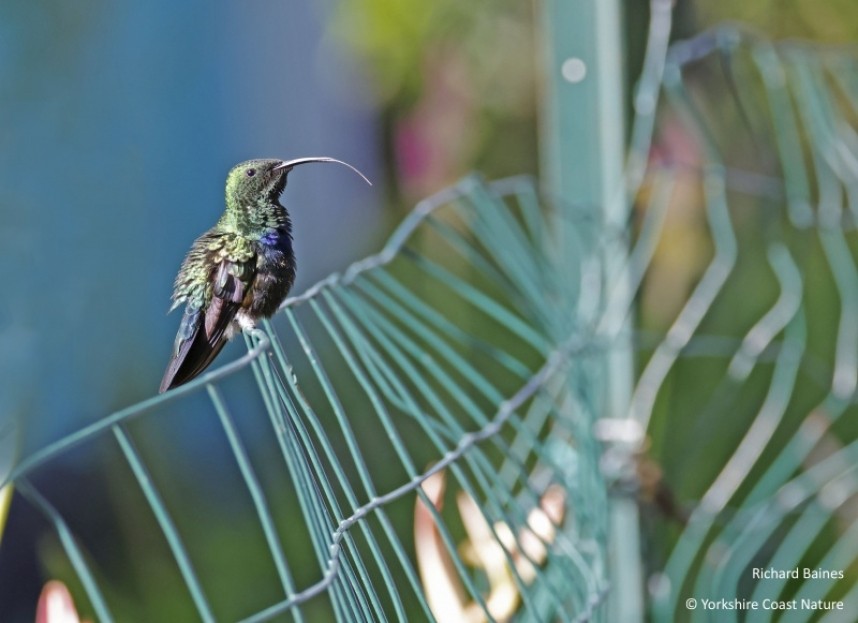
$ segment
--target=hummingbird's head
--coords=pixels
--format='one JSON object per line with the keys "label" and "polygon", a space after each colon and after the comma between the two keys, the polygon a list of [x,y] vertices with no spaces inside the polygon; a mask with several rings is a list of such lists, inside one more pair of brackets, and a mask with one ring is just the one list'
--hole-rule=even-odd
{"label": "hummingbird's head", "polygon": [[282,166],[284,161],[276,159],[258,159],[244,162],[237,165],[231,170],[227,178],[226,193],[228,203],[238,206],[248,207],[266,203],[276,202],[285,187],[287,174],[289,169]]}
{"label": "hummingbird's head", "polygon": [[286,185],[288,173],[296,166],[312,162],[337,163],[348,167],[360,175],[367,183],[371,185],[368,179],[354,167],[342,161],[327,157],[306,157],[287,161],[276,159],[259,159],[246,161],[235,166],[230,172],[227,179],[226,190],[227,201],[228,205],[248,207],[263,204],[268,204],[276,202]]}

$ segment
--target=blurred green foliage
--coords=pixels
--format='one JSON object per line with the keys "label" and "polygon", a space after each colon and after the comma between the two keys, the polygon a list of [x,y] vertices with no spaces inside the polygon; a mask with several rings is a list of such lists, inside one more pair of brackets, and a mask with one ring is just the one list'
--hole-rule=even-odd
{"label": "blurred green foliage", "polygon": [[460,2],[453,0],[422,2],[415,0],[342,0],[337,3],[329,28],[330,40],[350,47],[365,61],[371,81],[367,96],[379,110],[385,131],[391,177],[397,204],[406,205],[455,181],[472,169],[483,171],[490,178],[536,171],[536,88],[538,69],[535,42],[533,4],[511,0]]}
{"label": "blurred green foliage", "polygon": [[775,39],[798,37],[826,43],[853,43],[858,37],[858,5],[852,0],[720,0],[716,2],[699,1],[695,3],[701,26],[728,20],[745,22]]}

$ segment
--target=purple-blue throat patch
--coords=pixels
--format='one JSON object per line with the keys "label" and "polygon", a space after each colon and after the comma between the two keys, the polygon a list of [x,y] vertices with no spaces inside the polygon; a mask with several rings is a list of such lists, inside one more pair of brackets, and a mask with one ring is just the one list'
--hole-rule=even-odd
{"label": "purple-blue throat patch", "polygon": [[272,229],[265,233],[260,239],[260,243],[271,252],[279,251],[285,253],[291,253],[292,245],[291,237],[288,230],[278,229]]}
{"label": "purple-blue throat patch", "polygon": [[281,236],[279,230],[271,230],[261,237],[260,242],[266,246],[276,246],[279,241]]}

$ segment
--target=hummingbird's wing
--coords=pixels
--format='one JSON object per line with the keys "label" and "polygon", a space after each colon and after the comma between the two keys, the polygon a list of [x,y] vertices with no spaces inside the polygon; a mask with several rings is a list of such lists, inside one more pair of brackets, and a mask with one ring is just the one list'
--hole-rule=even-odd
{"label": "hummingbird's wing", "polygon": [[218,265],[213,274],[213,288],[211,301],[204,309],[190,305],[186,307],[175,342],[173,356],[166,371],[160,387],[160,393],[189,381],[206,369],[221,350],[231,335],[228,330],[240,308],[254,275],[255,258],[249,258],[244,262],[233,262],[225,259]]}

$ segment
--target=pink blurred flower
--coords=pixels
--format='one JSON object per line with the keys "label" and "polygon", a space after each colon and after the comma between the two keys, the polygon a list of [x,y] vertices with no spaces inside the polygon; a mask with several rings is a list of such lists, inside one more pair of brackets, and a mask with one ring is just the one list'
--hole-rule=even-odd
{"label": "pink blurred flower", "polygon": [[54,580],[48,582],[44,587],[39,598],[35,623],[82,623],[74,604],[72,597],[65,584],[59,581]]}

